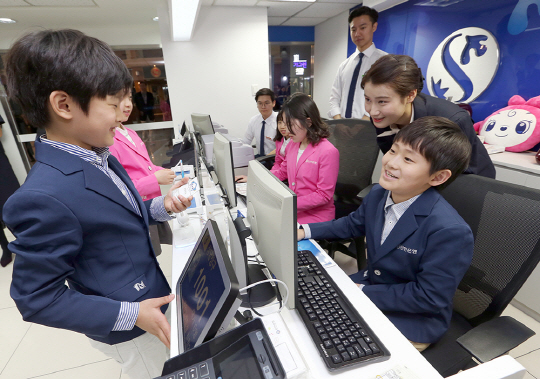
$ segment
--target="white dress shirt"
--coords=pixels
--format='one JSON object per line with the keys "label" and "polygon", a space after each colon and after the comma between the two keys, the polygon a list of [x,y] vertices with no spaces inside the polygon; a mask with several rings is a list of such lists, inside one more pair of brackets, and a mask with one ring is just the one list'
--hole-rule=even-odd
{"label": "white dress shirt", "polygon": [[[340,65],[331,90],[330,101],[330,110],[327,115],[332,119],[335,115],[340,114],[342,118],[345,118],[349,90],[354,71],[359,60],[359,51],[358,49]],[[361,118],[365,115],[370,116],[365,110],[364,91],[361,86],[362,77],[379,58],[387,54],[387,53],[376,48],[374,43],[370,47],[363,51],[364,57],[363,57],[355,92],[354,97],[352,111],[352,118]]]}
{"label": "white dress shirt", "polygon": [[[259,113],[250,119],[244,138],[242,139],[243,143],[250,145],[255,137],[256,145],[256,154],[258,154],[260,150],[260,137],[263,119],[262,115]],[[275,136],[277,127],[277,112],[273,112],[265,121],[265,136],[264,151],[265,155],[269,154],[271,151],[275,150],[276,146],[273,140]]]}

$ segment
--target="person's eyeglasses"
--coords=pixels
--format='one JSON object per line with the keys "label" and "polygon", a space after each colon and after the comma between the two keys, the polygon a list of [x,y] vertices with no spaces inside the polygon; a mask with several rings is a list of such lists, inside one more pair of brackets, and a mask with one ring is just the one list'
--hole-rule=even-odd
{"label": "person's eyeglasses", "polygon": [[266,107],[271,105],[271,102],[257,102],[257,106],[263,108],[261,107]]}

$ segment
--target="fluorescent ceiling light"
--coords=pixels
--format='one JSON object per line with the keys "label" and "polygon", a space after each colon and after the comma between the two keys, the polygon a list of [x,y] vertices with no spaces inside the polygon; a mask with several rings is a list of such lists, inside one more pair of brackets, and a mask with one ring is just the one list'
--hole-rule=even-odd
{"label": "fluorescent ceiling light", "polygon": [[173,41],[190,41],[192,36],[195,24],[201,4],[201,0],[168,0],[170,16],[171,35]]}
{"label": "fluorescent ceiling light", "polygon": [[317,0],[275,0],[273,1],[280,2],[314,2]]}
{"label": "fluorescent ceiling light", "polygon": [[8,18],[0,18],[0,23],[4,23],[8,24],[12,23],[16,23],[16,21],[12,19]]}
{"label": "fluorescent ceiling light", "polygon": [[444,7],[455,4],[456,3],[462,2],[464,0],[425,0],[415,4],[413,5],[424,6],[429,6]]}

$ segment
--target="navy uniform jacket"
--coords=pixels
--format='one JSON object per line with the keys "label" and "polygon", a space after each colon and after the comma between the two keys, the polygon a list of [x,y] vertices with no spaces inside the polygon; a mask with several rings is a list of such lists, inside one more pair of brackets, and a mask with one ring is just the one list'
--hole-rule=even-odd
{"label": "navy uniform jacket", "polygon": [[[137,327],[130,331],[111,332],[119,313],[121,300],[132,302],[169,295],[170,288],[155,256],[149,235],[149,209],[151,201],[143,202],[129,177],[118,161],[112,155],[108,158],[110,166],[131,191],[139,204],[143,217],[139,216],[112,180],[97,168],[76,156],[42,143],[38,139],[35,144],[37,160],[22,187],[9,198],[4,207],[3,218],[17,239],[8,246],[17,255],[14,264],[11,294],[25,321],[76,331],[98,341],[113,344],[130,340],[145,332]],[[64,285],[67,279],[69,288]]]}
{"label": "navy uniform jacket", "polygon": [[436,342],[448,329],[452,313],[452,299],[459,283],[471,263],[474,245],[472,232],[468,225],[434,188],[428,189],[409,207],[399,220],[382,245],[381,238],[384,221],[384,207],[388,192],[377,184],[365,198],[358,210],[345,217],[328,222],[309,224],[312,238],[317,239],[343,238],[366,236],[368,250],[367,269],[351,276],[352,281],[365,285],[362,290],[370,299],[394,324],[408,339],[415,342],[430,343]]}
{"label": "navy uniform jacket", "polygon": [[[474,174],[495,179],[496,172],[492,161],[486,149],[476,135],[470,115],[463,109],[447,100],[433,97],[419,92],[413,102],[414,112],[414,120],[427,116],[435,116],[446,117],[458,125],[465,134],[470,142],[472,147],[471,157],[468,168],[463,173],[470,174]],[[396,134],[382,137],[377,137],[377,141],[381,150],[385,154],[391,147]],[[377,128],[376,129],[378,135],[390,130],[390,127],[381,129]]]}

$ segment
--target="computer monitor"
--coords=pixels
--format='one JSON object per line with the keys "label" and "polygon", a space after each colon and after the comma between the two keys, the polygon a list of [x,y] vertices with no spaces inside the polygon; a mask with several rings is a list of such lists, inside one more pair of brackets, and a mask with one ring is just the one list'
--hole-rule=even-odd
{"label": "computer monitor", "polygon": [[202,114],[192,113],[191,115],[194,131],[199,133],[202,135],[212,135],[215,133],[213,125],[210,118],[210,115],[206,114]]}
{"label": "computer monitor", "polygon": [[226,197],[226,202],[229,208],[233,208],[237,206],[236,197],[236,191],[234,173],[234,167],[232,147],[231,142],[220,133],[217,131],[214,137],[212,161],[212,165],[214,169],[217,180],[222,190],[223,195]]}
{"label": "computer monitor", "polygon": [[[231,262],[235,271],[239,284],[240,289],[249,285],[267,279],[262,265],[252,262],[248,264],[248,257],[247,253],[246,238],[252,233],[245,224],[242,217],[238,217],[233,220],[229,212],[226,212],[226,216],[229,230],[229,238]],[[246,308],[250,307],[255,308],[263,306],[272,302],[278,294],[277,287],[269,283],[264,283],[248,289],[246,295],[241,295],[242,301],[241,306]]]}
{"label": "computer monitor", "polygon": [[187,129],[187,127],[185,121],[184,121],[180,130],[180,134],[183,138],[186,133]]}
{"label": "computer monitor", "polygon": [[190,133],[191,141],[194,148],[194,162],[193,164],[196,176],[200,176],[201,175],[200,168],[200,146],[199,141],[196,136],[195,133]]}
{"label": "computer monitor", "polygon": [[[248,166],[247,199],[247,218],[250,225],[252,236],[258,251],[266,265],[276,278],[285,282],[291,294],[296,294],[297,257],[297,195],[276,177],[258,161],[252,159]],[[295,306],[295,296],[289,296],[287,306],[292,310]]]}
{"label": "computer monitor", "polygon": [[238,282],[216,222],[212,220],[208,220],[196,244],[178,281],[176,288],[178,339],[178,350],[182,353],[212,338],[225,330],[240,305]]}

